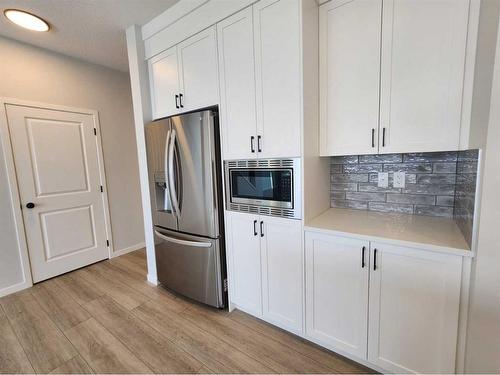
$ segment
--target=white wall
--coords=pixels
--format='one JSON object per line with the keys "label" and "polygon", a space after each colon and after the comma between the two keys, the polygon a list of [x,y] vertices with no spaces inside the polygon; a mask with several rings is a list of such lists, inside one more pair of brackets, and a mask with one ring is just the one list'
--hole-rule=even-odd
{"label": "white wall", "polygon": [[500,373],[500,237],[499,233],[500,225],[500,197],[498,193],[500,189],[500,51],[500,34],[498,34],[496,44],[496,53],[493,82],[491,96],[491,105],[484,163],[484,171],[477,255],[473,274],[471,302],[466,352],[466,372],[471,373]]}
{"label": "white wall", "polygon": [[[98,111],[101,125],[104,159],[107,180],[112,230],[115,251],[121,250],[144,243],[144,237],[137,157],[130,85],[128,74],[84,62],[4,38],[0,37],[0,96],[42,102],[50,104],[93,109]],[[0,144],[0,290],[22,280],[19,255],[13,220],[13,216],[5,170],[5,163],[3,151]]]}

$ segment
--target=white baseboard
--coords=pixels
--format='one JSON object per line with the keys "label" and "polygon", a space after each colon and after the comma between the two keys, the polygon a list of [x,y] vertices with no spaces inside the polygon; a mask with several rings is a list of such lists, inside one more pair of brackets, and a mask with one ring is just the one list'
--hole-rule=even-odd
{"label": "white baseboard", "polygon": [[115,251],[114,250],[111,254],[111,258],[112,258],[124,255],[130,252],[131,252],[144,248],[146,246],[144,242],[137,244],[126,248]]}
{"label": "white baseboard", "polygon": [[32,287],[33,284],[25,281],[20,283],[9,286],[2,289],[0,289],[0,297],[15,293],[22,290]]}
{"label": "white baseboard", "polygon": [[156,276],[151,276],[149,273],[147,276],[147,281],[152,284],[157,286],[158,284],[158,280]]}

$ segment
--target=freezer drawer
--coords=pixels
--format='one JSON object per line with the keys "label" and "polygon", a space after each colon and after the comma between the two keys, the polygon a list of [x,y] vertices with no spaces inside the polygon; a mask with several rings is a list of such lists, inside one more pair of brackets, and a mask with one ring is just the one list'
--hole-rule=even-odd
{"label": "freezer drawer", "polygon": [[197,301],[220,308],[224,307],[223,288],[220,239],[211,239],[179,233],[156,227],[155,232],[157,273],[159,281],[164,287]]}

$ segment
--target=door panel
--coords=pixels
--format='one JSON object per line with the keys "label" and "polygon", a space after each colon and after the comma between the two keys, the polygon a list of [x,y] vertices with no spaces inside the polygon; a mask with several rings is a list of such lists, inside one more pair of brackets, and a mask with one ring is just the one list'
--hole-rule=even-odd
{"label": "door panel", "polygon": [[178,45],[178,49],[180,70],[180,87],[183,94],[181,111],[185,112],[219,104],[218,86],[219,88],[217,61],[216,27],[214,26],[199,33]]}
{"label": "door panel", "polygon": [[226,211],[226,226],[227,254],[230,270],[229,274],[230,278],[230,286],[229,290],[231,297],[231,301],[243,310],[255,316],[262,317],[261,280],[261,262],[260,239],[258,231],[259,216],[250,214]]}
{"label": "door panel", "polygon": [[[320,7],[320,105],[321,141],[321,156],[337,155],[377,154],[378,150],[377,139],[379,116],[380,49],[382,0],[356,0],[352,1],[332,1]],[[372,145],[372,131],[374,131],[374,141]]]}
{"label": "door panel", "polygon": [[[360,240],[314,233],[306,233],[306,335],[315,341],[331,349],[349,353],[366,360],[367,350],[368,288],[369,272],[369,242]],[[363,261],[363,246],[365,251]]]}
{"label": "door panel", "polygon": [[462,262],[462,257],[376,243],[372,243],[371,256],[369,331],[369,348],[368,361],[393,373],[454,373],[456,350]]}
{"label": "door panel", "polygon": [[215,183],[216,153],[216,141],[214,133],[215,122],[214,113],[208,109],[208,111],[193,113],[172,118],[173,144],[175,148],[174,155],[177,167],[175,190],[171,194],[177,198],[179,208],[178,219],[178,229],[182,232],[215,238],[219,236],[218,220]]}
{"label": "door panel", "polygon": [[[409,0],[384,0],[382,30],[382,57],[380,120],[380,153],[419,152],[444,151],[458,149],[468,20],[469,0],[435,0],[431,1]],[[385,142],[381,141],[385,127]]]}
{"label": "door panel", "polygon": [[261,152],[258,156],[263,158],[280,157],[297,157],[301,155],[302,103],[301,99],[302,83],[300,44],[300,5],[298,0],[262,0],[253,5],[255,48],[257,108],[257,127],[258,133],[261,137]]}
{"label": "door panel", "polygon": [[164,119],[148,124],[145,129],[146,143],[149,177],[151,202],[153,221],[154,225],[158,225],[167,229],[178,230],[177,218],[174,214],[171,199],[171,194],[167,171],[168,163],[168,147],[171,131],[171,119]]}
{"label": "door panel", "polygon": [[[11,105],[7,105],[7,112],[20,195],[23,206],[23,214],[34,283],[109,257],[106,241],[106,232],[103,198],[100,188],[102,183],[99,168],[97,139],[94,134],[95,118],[91,115]],[[36,206],[31,210],[24,206],[29,202],[33,202]]]}
{"label": "door panel", "polygon": [[252,7],[250,7],[221,22],[217,25],[218,35],[218,43],[221,96],[221,118],[224,159],[247,159],[256,157],[256,152],[252,152],[251,136],[256,137],[255,77],[255,65],[254,61]]}
{"label": "door panel", "polygon": [[222,291],[220,245],[220,240],[208,239],[165,230],[157,227],[155,233],[156,244],[155,249],[158,277],[159,281],[166,287],[188,297],[203,303],[218,307],[222,307]]}
{"label": "door panel", "polygon": [[175,46],[148,60],[149,71],[153,117],[155,119],[173,115],[180,111],[176,106],[176,95],[180,94],[178,62],[177,49]]}
{"label": "door panel", "polygon": [[303,278],[302,223],[298,220],[268,217],[259,217],[263,225],[260,229],[262,256],[262,269],[263,317],[284,328],[298,334],[302,333],[303,299]]}

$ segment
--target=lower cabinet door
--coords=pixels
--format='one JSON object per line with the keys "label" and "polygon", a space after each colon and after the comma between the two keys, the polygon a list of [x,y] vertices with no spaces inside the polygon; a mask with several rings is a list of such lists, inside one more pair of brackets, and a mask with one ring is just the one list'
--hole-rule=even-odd
{"label": "lower cabinet door", "polygon": [[371,242],[370,302],[369,317],[369,340],[368,361],[390,372],[439,373],[455,373],[455,367],[462,260],[460,256],[451,255]]}
{"label": "lower cabinet door", "polygon": [[263,317],[268,321],[287,330],[298,334],[302,333],[303,309],[303,275],[302,226],[301,221],[290,219],[260,216],[259,233],[261,240],[262,257],[263,293]]}
{"label": "lower cabinet door", "polygon": [[258,317],[262,317],[261,282],[261,258],[259,224],[259,216],[250,214],[226,211],[226,228],[227,250],[227,257],[229,269],[229,289],[231,301],[244,311]]}
{"label": "lower cabinet door", "polygon": [[366,359],[367,353],[367,327],[368,305],[369,265],[369,242],[361,240],[337,236],[306,232],[305,242],[306,284],[306,337],[321,345],[333,350],[354,355],[362,359]]}

